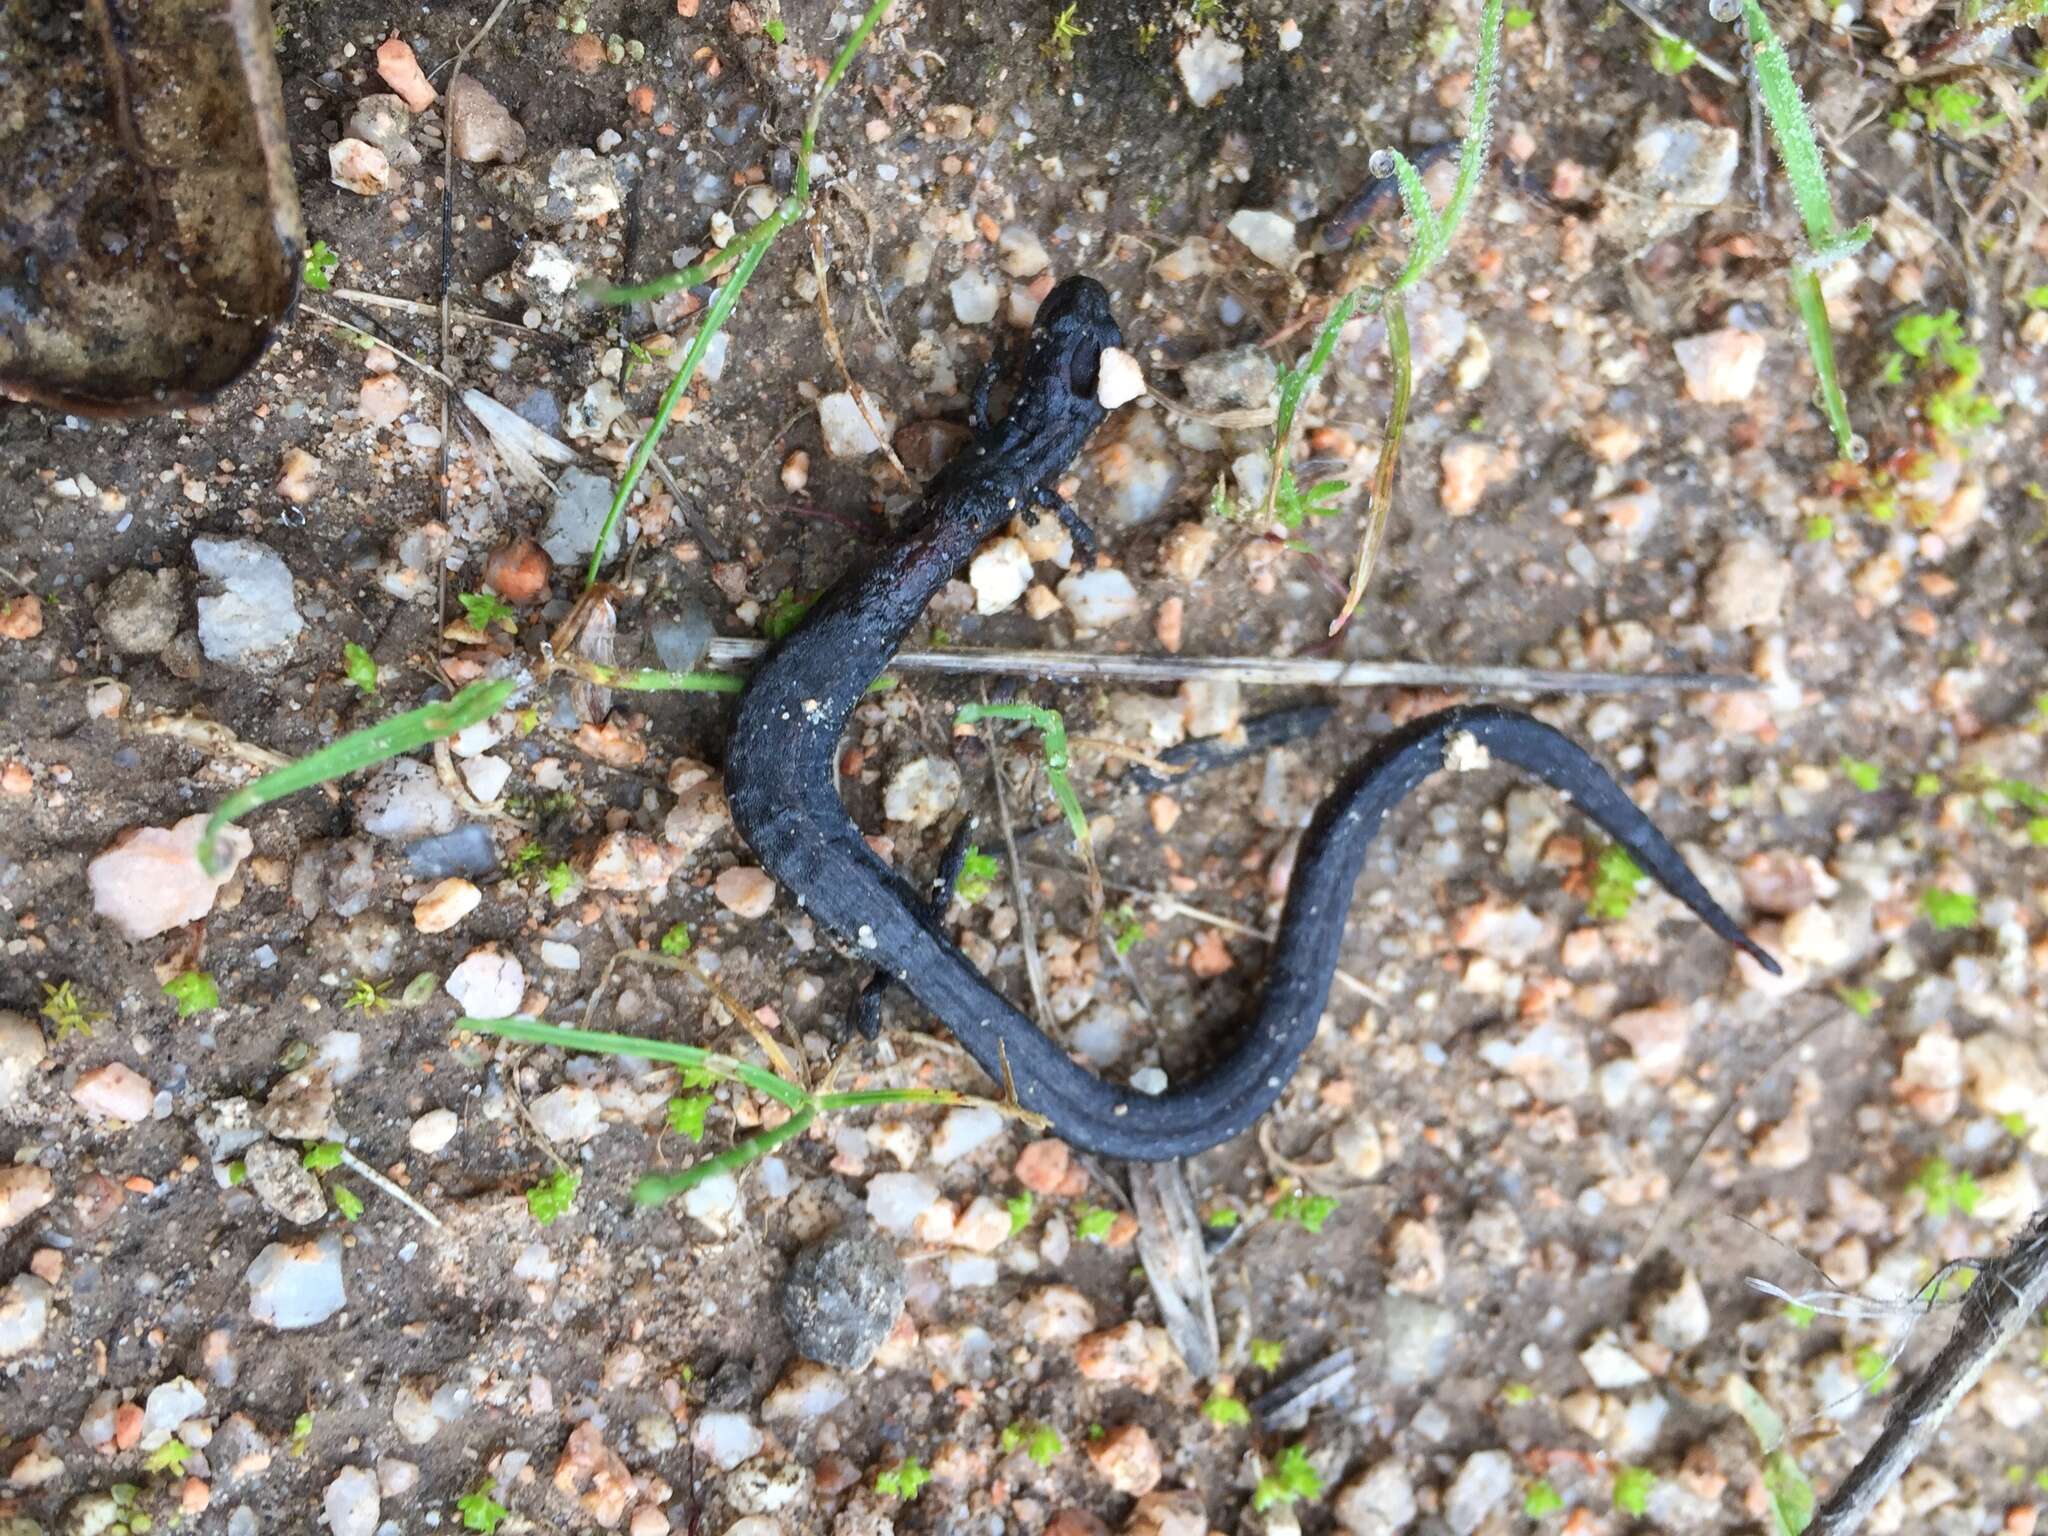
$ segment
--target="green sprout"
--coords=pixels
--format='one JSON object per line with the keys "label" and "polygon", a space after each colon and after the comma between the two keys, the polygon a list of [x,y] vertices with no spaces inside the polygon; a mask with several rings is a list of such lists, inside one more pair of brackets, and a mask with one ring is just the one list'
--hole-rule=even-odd
{"label": "green sprout", "polygon": [[1655,1474],[1645,1467],[1625,1466],[1617,1470],[1612,1487],[1612,1501],[1616,1511],[1633,1518],[1642,1518],[1646,1513],[1649,1497],[1657,1482]]}
{"label": "green sprout", "polygon": [[763,29],[765,33],[773,43],[780,47],[787,41],[787,30],[785,25],[779,18],[771,17],[764,23]]}
{"label": "green sprout", "polygon": [[1808,518],[1804,526],[1804,535],[1808,542],[1818,543],[1828,541],[1834,537],[1836,529],[1834,518],[1825,514],[1818,514]]}
{"label": "green sprout", "polygon": [[1786,1303],[1781,1312],[1782,1320],[1795,1331],[1803,1331],[1809,1327],[1817,1315],[1816,1311],[1811,1307],[1797,1302]]}
{"label": "green sprout", "polygon": [[1539,1479],[1529,1487],[1524,1501],[1523,1512],[1527,1518],[1539,1520],[1562,1511],[1566,1507],[1563,1498],[1547,1479]]}
{"label": "green sprout", "polygon": [[1249,1350],[1251,1360],[1255,1369],[1270,1372],[1279,1367],[1284,1357],[1284,1343],[1276,1340],[1255,1338],[1250,1341]]}
{"label": "green sprout", "polygon": [[1981,349],[1967,342],[1960,315],[1952,309],[1938,313],[1915,313],[1901,317],[1892,328],[1897,349],[1888,356],[1878,377],[1881,384],[1900,385],[1906,381],[1909,361],[1914,375],[1930,375],[1939,381],[1920,403],[1927,422],[1946,438],[1955,439],[1996,423],[2003,415],[1998,405],[1978,391],[1983,369]]}
{"label": "green sprout", "polygon": [[1076,1235],[1082,1240],[1100,1244],[1107,1239],[1115,1223],[1116,1214],[1113,1210],[1083,1203],[1076,1206]]}
{"label": "green sprout", "polygon": [[1119,958],[1127,957],[1145,937],[1145,928],[1128,902],[1105,914],[1104,921],[1111,934],[1114,951]]}
{"label": "green sprout", "polygon": [[345,1160],[344,1148],[340,1144],[330,1141],[323,1141],[308,1149],[302,1156],[302,1166],[313,1172],[325,1172],[341,1166]]}
{"label": "green sprout", "polygon": [[229,1188],[238,1187],[246,1182],[247,1176],[246,1162],[241,1159],[235,1159],[226,1164],[225,1171]]}
{"label": "green sprout", "polygon": [[1883,1350],[1874,1345],[1865,1345],[1856,1351],[1852,1360],[1854,1370],[1867,1389],[1874,1394],[1883,1392],[1891,1375],[1891,1364]]}
{"label": "green sprout", "polygon": [[1247,1406],[1234,1396],[1218,1392],[1210,1395],[1202,1405],[1201,1412],[1219,1429],[1250,1424],[1250,1415]]}
{"label": "green sprout", "polygon": [[1069,740],[1061,712],[1025,702],[963,705],[955,714],[955,724],[970,725],[990,720],[1023,721],[1038,730],[1042,738],[1043,760],[1050,792],[1068,824],[1076,845],[1085,852],[1090,846],[1088,821],[1067,772],[1070,766]]}
{"label": "green sprout", "polygon": [[1277,1505],[1290,1505],[1301,1499],[1313,1501],[1322,1497],[1323,1482],[1310,1463],[1303,1447],[1298,1444],[1284,1448],[1271,1470],[1260,1478],[1254,1490],[1253,1501],[1255,1510],[1262,1512]]}
{"label": "green sprout", "polygon": [[142,1464],[143,1471],[151,1473],[166,1471],[181,1475],[186,1462],[192,1454],[192,1448],[174,1437],[147,1455]]}
{"label": "green sprout", "polygon": [[363,695],[372,696],[377,695],[379,682],[379,666],[369,651],[358,643],[349,642],[344,645],[344,675]]}
{"label": "green sprout", "polygon": [[769,215],[726,247],[688,268],[641,285],[601,287],[591,295],[601,304],[620,305],[647,301],[679,290],[696,287],[716,275],[730,274],[708,306],[681,363],[663,393],[619,483],[597,536],[586,571],[586,588],[595,585],[614,532],[658,448],[661,437],[714,340],[726,324],[769,247],[783,230],[802,217],[809,207],[816,136],[824,106],[894,0],[872,0],[859,22],[846,36],[812,102],[801,131],[791,190]]}
{"label": "green sprout", "polygon": [[364,976],[352,979],[341,1005],[344,1011],[353,1011],[371,1015],[385,1011],[393,1007],[388,992],[393,984],[389,981],[374,982]]}
{"label": "green sprout", "polygon": [[1010,1222],[1010,1236],[1014,1237],[1026,1229],[1035,1210],[1035,1197],[1026,1190],[1010,1197],[1004,1203]]}
{"label": "green sprout", "polygon": [[569,1212],[580,1186],[581,1174],[565,1166],[559,1168],[549,1177],[526,1191],[526,1202],[531,1215],[539,1226],[549,1226]]}
{"label": "green sprout", "polygon": [[877,1475],[874,1486],[875,1492],[907,1502],[915,1501],[921,1491],[931,1480],[932,1474],[914,1457],[907,1456],[893,1468]]}
{"label": "green sprout", "polygon": [[311,1412],[302,1412],[295,1420],[288,1441],[287,1450],[290,1455],[297,1457],[304,1455],[309,1446],[314,1429],[315,1419]]}
{"label": "green sprout", "polygon": [[322,292],[331,291],[332,279],[340,260],[338,253],[329,248],[323,240],[315,240],[303,255],[301,277],[306,287]]}
{"label": "green sprout", "polygon": [[1504,1386],[1501,1393],[1503,1400],[1512,1406],[1525,1406],[1534,1401],[1537,1395],[1535,1387],[1530,1382],[1509,1382]]}
{"label": "green sprout", "polygon": [[1054,1459],[1065,1449],[1063,1440],[1055,1429],[1043,1423],[1013,1422],[1003,1430],[999,1441],[1002,1452],[1008,1454],[1022,1448],[1027,1456],[1042,1467],[1049,1467]]}
{"label": "green sprout", "polygon": [[1981,1188],[1968,1172],[1957,1170],[1946,1158],[1934,1157],[1926,1160],[1916,1174],[1911,1186],[1924,1194],[1927,1215],[1940,1220],[1956,1211],[1966,1217],[1973,1215],[1982,1197]]}
{"label": "green sprout", "polygon": [[573,867],[566,860],[559,860],[545,870],[544,881],[547,894],[551,902],[559,904],[567,899],[579,885],[579,879]]}
{"label": "green sprout", "polygon": [[1628,852],[1618,844],[1610,844],[1603,848],[1596,861],[1591,893],[1587,905],[1588,914],[1603,921],[1618,921],[1628,914],[1644,881],[1644,874]]}
{"label": "green sprout", "polygon": [[493,1536],[499,1524],[510,1515],[510,1510],[492,1497],[490,1485],[486,1484],[475,1491],[458,1499],[455,1506],[464,1530],[484,1533],[484,1536]]}
{"label": "green sprout", "polygon": [[671,1097],[668,1102],[666,1116],[668,1129],[696,1143],[701,1143],[705,1133],[707,1114],[714,1101],[709,1093]]}
{"label": "green sprout", "polygon": [[1837,985],[1836,995],[1843,1004],[1860,1017],[1867,1018],[1873,1014],[1881,1001],[1881,995],[1871,988]]}
{"label": "green sprout", "polygon": [[504,624],[507,628],[517,628],[517,610],[493,592],[458,593],[458,601],[463,610],[469,627],[481,634],[486,632],[495,624]]}
{"label": "green sprout", "polygon": [[363,1201],[348,1186],[337,1183],[331,1186],[331,1192],[337,1209],[345,1220],[353,1222],[361,1217],[365,1209]]}
{"label": "green sprout", "polygon": [[1697,62],[1699,56],[1696,48],[1683,38],[1659,35],[1652,39],[1650,56],[1653,69],[1661,75],[1674,77],[1683,73]]}
{"label": "green sprout", "polygon": [[1792,187],[1809,246],[1808,256],[1794,266],[1790,279],[1793,295],[1808,337],[1809,351],[1820,385],[1823,407],[1841,456],[1858,459],[1868,453],[1853,432],[1840,382],[1831,330],[1819,275],[1868,241],[1872,230],[1867,223],[1845,232],[1839,226],[1832,207],[1825,168],[1811,122],[1787,55],[1758,0],[1742,0],[1744,23],[1750,44],[1751,68],[1780,159]]}
{"label": "green sprout", "polygon": [[1078,0],[1073,0],[1054,16],[1050,36],[1040,50],[1046,57],[1069,61],[1074,58],[1074,41],[1091,34],[1092,28],[1079,24],[1075,19],[1078,8]]}
{"label": "green sprout", "polygon": [[782,588],[764,611],[760,626],[764,637],[771,641],[780,641],[797,628],[821,594],[815,592],[801,596],[790,588]]}
{"label": "green sprout", "polygon": [[980,903],[992,890],[1002,870],[998,858],[983,852],[975,845],[969,844],[965,850],[954,894],[963,905],[971,906]]}
{"label": "green sprout", "polygon": [[1320,1234],[1326,1222],[1338,1207],[1339,1202],[1333,1197],[1322,1195],[1308,1195],[1297,1187],[1291,1187],[1272,1208],[1272,1213],[1277,1219],[1294,1222],[1312,1234]]}
{"label": "green sprout", "polygon": [[1865,793],[1873,793],[1880,789],[1883,781],[1882,769],[1874,762],[1856,759],[1845,755],[1840,760],[1841,771],[1856,789]]}
{"label": "green sprout", "polygon": [[1789,1451],[1783,1448],[1788,1435],[1782,1418],[1745,1379],[1738,1377],[1732,1379],[1729,1390],[1736,1410],[1743,1417],[1764,1454],[1762,1481],[1772,1509],[1772,1536],[1799,1536],[1811,1524],[1818,1501],[1810,1481]]}
{"label": "green sprout", "polygon": [[1973,927],[1978,921],[1978,901],[1974,894],[1935,887],[1924,892],[1921,905],[1923,913],[1939,932]]}
{"label": "green sprout", "polygon": [[687,923],[677,922],[665,931],[659,943],[660,953],[671,958],[677,958],[688,952],[692,946],[691,932]]}
{"label": "green sprout", "polygon": [[1237,1226],[1242,1219],[1241,1213],[1233,1207],[1221,1206],[1207,1213],[1204,1219],[1205,1225],[1214,1230],[1228,1230]]}
{"label": "green sprout", "polygon": [[1916,798],[1926,799],[1938,796],[1942,791],[1942,782],[1939,775],[1932,772],[1923,771],[1915,775],[1912,786],[1912,792]]}
{"label": "green sprout", "polygon": [[1534,11],[1525,8],[1511,7],[1506,12],[1504,18],[1504,28],[1509,31],[1522,30],[1532,25],[1535,19]]}
{"label": "green sprout", "polygon": [[161,991],[174,1004],[179,1018],[185,1018],[202,1011],[219,1008],[220,1004],[218,986],[210,973],[195,970],[184,972],[163,984]]}
{"label": "green sprout", "polygon": [[217,876],[225,870],[217,845],[220,832],[241,817],[279,799],[456,734],[487,719],[504,707],[519,686],[514,679],[472,682],[452,698],[394,716],[374,726],[348,734],[298,760],[266,774],[223,800],[210,816],[200,841],[198,855],[202,867]]}
{"label": "green sprout", "polygon": [[78,990],[74,982],[67,980],[54,986],[48,983],[43,984],[45,1000],[37,1012],[53,1025],[59,1042],[74,1033],[89,1037],[93,1035],[93,1024],[110,1019],[111,1013],[93,1008],[87,995]]}

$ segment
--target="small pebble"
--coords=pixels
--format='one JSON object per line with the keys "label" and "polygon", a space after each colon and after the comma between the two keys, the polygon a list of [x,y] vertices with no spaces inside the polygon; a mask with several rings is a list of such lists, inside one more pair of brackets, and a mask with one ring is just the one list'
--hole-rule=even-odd
{"label": "small pebble", "polygon": [[482,903],[482,893],[478,887],[466,879],[450,878],[441,880],[415,904],[413,911],[414,926],[421,934],[435,934],[451,930]]}
{"label": "small pebble", "polygon": [[459,1116],[452,1110],[442,1108],[426,1112],[413,1121],[408,1131],[408,1144],[416,1151],[424,1155],[432,1155],[441,1151],[453,1140],[460,1128]]}
{"label": "small pebble", "polygon": [[720,872],[714,884],[714,894],[725,907],[743,919],[757,919],[766,915],[773,906],[777,891],[774,881],[761,869],[750,866],[734,866]]}

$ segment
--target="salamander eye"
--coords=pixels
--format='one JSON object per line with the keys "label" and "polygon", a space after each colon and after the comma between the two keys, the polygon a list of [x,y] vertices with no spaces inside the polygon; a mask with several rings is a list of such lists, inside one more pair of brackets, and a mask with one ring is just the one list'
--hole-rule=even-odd
{"label": "salamander eye", "polygon": [[1069,381],[1076,394],[1091,398],[1097,391],[1101,345],[1092,337],[1082,339],[1070,356],[1069,369]]}

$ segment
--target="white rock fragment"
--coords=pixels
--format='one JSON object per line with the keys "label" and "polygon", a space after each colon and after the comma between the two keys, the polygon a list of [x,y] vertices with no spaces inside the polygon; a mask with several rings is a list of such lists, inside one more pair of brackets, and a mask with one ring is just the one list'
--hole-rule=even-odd
{"label": "white rock fragment", "polygon": [[754,920],[766,916],[773,906],[777,891],[775,881],[757,866],[734,866],[721,871],[714,882],[714,893],[723,906],[743,919]]}
{"label": "white rock fragment", "polygon": [[956,320],[963,325],[982,325],[995,318],[1001,297],[1001,289],[992,277],[978,269],[968,269],[957,276],[948,287]]}
{"label": "white rock fragment", "polygon": [[[883,441],[850,392],[840,391],[821,397],[817,407],[821,433],[828,456],[839,459],[861,459],[880,451]],[[863,402],[883,434],[894,434],[894,420],[871,395],[863,395]]]}
{"label": "white rock fragment", "polygon": [[443,1108],[429,1111],[418,1117],[408,1129],[408,1144],[416,1151],[424,1155],[432,1155],[442,1151],[453,1139],[460,1129],[459,1117],[454,1111]]}
{"label": "white rock fragment", "polygon": [[413,918],[415,929],[422,934],[436,934],[453,928],[482,903],[482,891],[469,880],[451,876],[438,882],[414,905]]}
{"label": "white rock fragment", "polygon": [[1004,1127],[1003,1117],[996,1109],[983,1106],[953,1108],[947,1113],[931,1143],[930,1154],[932,1161],[941,1166],[947,1166],[972,1154],[1001,1134]]}
{"label": "white rock fragment", "polygon": [[1291,271],[1303,255],[1295,243],[1296,226],[1294,221],[1279,213],[1268,210],[1242,209],[1233,214],[1227,225],[1228,233],[1260,260],[1283,271]]}
{"label": "white rock fragment", "polygon": [[891,776],[884,793],[884,814],[889,821],[906,824],[913,829],[922,829],[934,824],[952,810],[959,800],[962,788],[962,776],[956,764],[946,757],[924,756],[904,764]]}
{"label": "white rock fragment", "polygon": [[343,138],[329,146],[330,178],[334,185],[360,196],[374,196],[389,189],[392,179],[391,164],[385,153],[374,145],[357,138]]}
{"label": "white rock fragment", "polygon": [[502,759],[489,755],[481,755],[462,761],[458,766],[472,796],[481,803],[487,805],[495,804],[502,794],[511,776],[511,766]]}
{"label": "white rock fragment", "polygon": [[1685,377],[1686,394],[1694,401],[1709,404],[1737,403],[1749,398],[1755,388],[1767,346],[1762,335],[1729,327],[1674,341],[1673,351]]}
{"label": "white rock fragment", "polygon": [[523,969],[516,959],[488,947],[473,951],[460,962],[444,983],[445,989],[463,1008],[467,1016],[479,1018],[501,1018],[516,1014],[524,997],[526,980]]}
{"label": "white rock fragment", "polygon": [[986,543],[969,564],[968,578],[975,595],[976,613],[986,616],[1006,611],[1019,600],[1032,581],[1033,563],[1023,541],[1005,534]]}
{"label": "white rock fragment", "polygon": [[0,1293],[0,1359],[10,1359],[29,1352],[41,1346],[47,1330],[52,1287],[42,1279],[30,1273],[22,1273],[15,1276]]}
{"label": "white rock fragment", "polygon": [[1578,1358],[1594,1386],[1604,1391],[1614,1391],[1642,1385],[1652,1380],[1651,1373],[1609,1333],[1603,1333],[1579,1353]]}
{"label": "white rock fragment", "polygon": [[1705,587],[1706,620],[1711,627],[1726,631],[1775,628],[1780,622],[1782,610],[1791,582],[1791,562],[1763,540],[1739,539],[1726,546]]}
{"label": "white rock fragment", "polygon": [[162,1447],[183,1423],[204,1413],[207,1406],[204,1391],[187,1377],[179,1376],[151,1388],[145,1399],[140,1450],[147,1452]]}
{"label": "white rock fragment", "polygon": [[767,1420],[794,1419],[801,1423],[814,1421],[829,1415],[848,1400],[850,1390],[846,1378],[829,1367],[813,1361],[798,1359],[792,1363],[762,1405],[762,1416]]}
{"label": "white rock fragment", "polygon": [[761,1430],[744,1414],[727,1411],[716,1411],[699,1414],[692,1425],[692,1443],[697,1452],[723,1471],[730,1471],[759,1454],[765,1443]]}
{"label": "white rock fragment", "polygon": [[1205,27],[1179,51],[1175,62],[1190,101],[1198,108],[1207,108],[1226,91],[1242,83],[1244,50],[1242,46],[1225,40],[1212,28]]}
{"label": "white rock fragment", "polygon": [[30,1165],[18,1165],[0,1169],[0,1232],[10,1229],[50,1202],[54,1196],[54,1179],[47,1169]]}
{"label": "white rock fragment", "polygon": [[209,915],[219,891],[253,847],[249,834],[238,826],[225,829],[218,840],[217,855],[223,863],[219,875],[207,874],[196,856],[207,817],[197,813],[167,828],[143,827],[94,858],[86,869],[96,911],[131,941],[147,939]]}
{"label": "white rock fragment", "polygon": [[1091,631],[1104,629],[1137,617],[1142,611],[1142,605],[1135,588],[1127,575],[1119,569],[1109,568],[1077,572],[1062,578],[1056,592],[1080,631]]}
{"label": "white rock fragment", "polygon": [[284,1331],[312,1327],[336,1315],[346,1303],[341,1238],[336,1233],[305,1241],[272,1244],[263,1249],[246,1273],[251,1292],[250,1311],[256,1320]]}
{"label": "white rock fragment", "polygon": [[1004,271],[1013,278],[1029,279],[1044,271],[1049,264],[1049,256],[1042,242],[1036,234],[1027,228],[1012,225],[1003,230],[998,241],[998,256]]}
{"label": "white rock fragment", "polygon": [[1711,1316],[1706,1298],[1696,1274],[1688,1268],[1674,1287],[1654,1296],[1649,1302],[1641,1318],[1644,1329],[1655,1343],[1674,1352],[1684,1352],[1705,1341],[1711,1327]]}
{"label": "white rock fragment", "polygon": [[331,1536],[375,1536],[380,1516],[380,1490],[376,1474],[368,1468],[345,1467],[328,1483],[323,1496],[323,1508]]}
{"label": "white rock fragment", "polygon": [[359,828],[368,835],[389,841],[406,842],[454,831],[462,816],[453,798],[441,786],[431,765],[413,758],[403,758],[384,764],[356,796]]}
{"label": "white rock fragment", "polygon": [[1147,385],[1138,358],[1122,347],[1113,347],[1103,350],[1098,367],[1097,401],[1104,409],[1113,410],[1146,394]]}
{"label": "white rock fragment", "polygon": [[869,1182],[865,1196],[868,1215],[875,1227],[891,1236],[908,1237],[919,1221],[939,1200],[939,1191],[936,1185],[921,1175],[905,1172],[888,1172],[875,1175]]}
{"label": "white rock fragment", "polygon": [[267,667],[287,660],[305,625],[297,610],[292,573],[282,558],[256,540],[203,537],[193,540],[192,557],[203,579],[219,586],[198,598],[198,632],[202,651],[209,660],[249,667]]}
{"label": "white rock fragment", "polygon": [[89,1113],[109,1120],[136,1123],[150,1119],[155,1092],[150,1081],[121,1063],[109,1063],[80,1076],[70,1091],[72,1099]]}
{"label": "white rock fragment", "polygon": [[1466,1459],[1444,1496],[1443,1519],[1455,1536],[1470,1536],[1515,1490],[1516,1482],[1513,1462],[1505,1451],[1489,1450],[1474,1454]]}
{"label": "white rock fragment", "polygon": [[598,1093],[592,1088],[578,1084],[564,1084],[535,1099],[530,1107],[534,1123],[550,1141],[579,1145],[594,1138],[603,1129],[602,1106]]}
{"label": "white rock fragment", "polygon": [[703,1225],[719,1238],[730,1237],[745,1212],[739,1183],[732,1173],[722,1171],[706,1178],[686,1192],[682,1202],[685,1215]]}

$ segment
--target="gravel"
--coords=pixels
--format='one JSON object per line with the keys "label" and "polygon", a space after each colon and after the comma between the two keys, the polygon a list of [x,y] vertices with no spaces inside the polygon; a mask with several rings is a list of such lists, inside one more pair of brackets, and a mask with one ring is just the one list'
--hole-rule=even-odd
{"label": "gravel", "polygon": [[198,633],[202,651],[208,660],[248,668],[270,668],[288,661],[306,624],[299,614],[292,572],[280,556],[256,540],[201,537],[193,540],[192,555],[204,583],[198,602]]}
{"label": "gravel", "polygon": [[794,1347],[804,1358],[848,1372],[864,1370],[889,1334],[904,1304],[906,1276],[892,1248],[878,1235],[864,1226],[845,1225],[799,1251],[782,1281],[779,1306]]}

